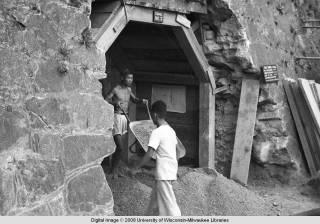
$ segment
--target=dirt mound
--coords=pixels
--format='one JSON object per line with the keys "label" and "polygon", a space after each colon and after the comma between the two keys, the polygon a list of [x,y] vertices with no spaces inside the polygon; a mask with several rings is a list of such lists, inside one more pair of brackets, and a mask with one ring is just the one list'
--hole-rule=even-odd
{"label": "dirt mound", "polygon": [[[178,181],[174,183],[174,189],[182,215],[205,215],[209,216],[216,215],[229,215],[233,216],[254,215],[276,215],[272,211],[272,205],[257,194],[252,192],[247,189],[215,172],[201,169],[180,168]],[[153,178],[150,174],[138,173],[134,178],[127,176],[114,180],[107,177],[111,189],[113,193],[115,205],[114,209],[115,215],[144,215],[146,209],[148,205],[153,182]]]}

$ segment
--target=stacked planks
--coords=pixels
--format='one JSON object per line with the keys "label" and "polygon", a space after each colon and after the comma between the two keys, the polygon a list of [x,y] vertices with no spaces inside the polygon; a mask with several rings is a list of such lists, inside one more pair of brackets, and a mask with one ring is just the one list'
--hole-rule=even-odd
{"label": "stacked planks", "polygon": [[286,80],[283,81],[283,85],[286,93],[289,104],[295,123],[302,146],[307,162],[311,176],[315,176],[320,169],[320,85],[311,80],[302,79],[298,79],[298,82]]}

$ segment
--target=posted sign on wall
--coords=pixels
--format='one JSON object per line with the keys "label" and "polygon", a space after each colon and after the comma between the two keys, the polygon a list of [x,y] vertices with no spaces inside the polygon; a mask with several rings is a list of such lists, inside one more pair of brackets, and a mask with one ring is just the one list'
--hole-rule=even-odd
{"label": "posted sign on wall", "polygon": [[279,74],[278,76],[277,66],[275,65],[265,65],[264,67],[263,65],[262,71],[263,69],[264,79],[266,83],[272,82],[275,82],[279,80]]}

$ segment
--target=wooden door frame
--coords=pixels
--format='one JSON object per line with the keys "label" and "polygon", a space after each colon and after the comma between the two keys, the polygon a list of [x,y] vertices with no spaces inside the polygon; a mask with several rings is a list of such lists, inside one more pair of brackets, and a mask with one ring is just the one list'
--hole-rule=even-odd
{"label": "wooden door frame", "polygon": [[[187,21],[185,15],[174,12],[136,6],[128,5],[125,6],[117,7],[109,17],[94,35],[94,39],[97,48],[103,52],[107,52],[108,50],[124,28],[125,28],[129,21],[141,22],[168,26],[172,28],[176,37],[188,60],[200,82],[199,89],[199,167],[205,167],[214,168],[215,136],[215,99],[214,90],[216,87],[213,72],[193,32],[192,28],[189,28],[182,23],[177,21],[177,16],[182,17]],[[153,21],[153,15],[155,11],[163,13],[163,23],[158,23]]]}

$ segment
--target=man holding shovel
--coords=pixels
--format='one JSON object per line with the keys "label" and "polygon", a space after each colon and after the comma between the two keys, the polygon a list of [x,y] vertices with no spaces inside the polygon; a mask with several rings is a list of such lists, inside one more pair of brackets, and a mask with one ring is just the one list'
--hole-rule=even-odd
{"label": "man holding shovel", "polygon": [[114,87],[107,95],[105,99],[114,106],[114,116],[113,135],[114,141],[116,145],[116,149],[112,159],[111,171],[115,179],[119,176],[119,165],[121,157],[121,153],[125,148],[122,136],[127,133],[127,125],[128,125],[126,116],[128,116],[129,102],[130,100],[134,103],[142,103],[147,104],[148,100],[144,99],[140,99],[135,96],[131,90],[131,86],[133,82],[133,74],[126,68],[121,75],[121,83]]}

